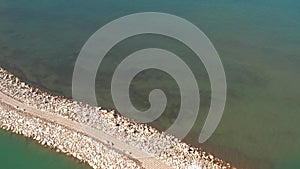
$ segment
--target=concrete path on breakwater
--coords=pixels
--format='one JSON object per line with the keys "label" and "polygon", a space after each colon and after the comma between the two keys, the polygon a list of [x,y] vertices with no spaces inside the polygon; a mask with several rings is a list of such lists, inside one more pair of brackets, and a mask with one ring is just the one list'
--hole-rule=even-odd
{"label": "concrete path on breakwater", "polygon": [[147,169],[170,169],[171,167],[167,165],[163,162],[161,160],[157,159],[152,155],[146,152],[128,144],[105,133],[89,126],[84,125],[51,113],[39,110],[31,106],[29,106],[5,94],[0,91],[0,101],[12,106],[13,107],[17,107],[20,109],[25,110],[24,112],[28,113],[29,115],[44,119],[67,127],[71,129],[85,134],[91,137],[96,140],[101,142],[105,144],[112,143],[112,148],[129,156],[141,162],[143,167]]}

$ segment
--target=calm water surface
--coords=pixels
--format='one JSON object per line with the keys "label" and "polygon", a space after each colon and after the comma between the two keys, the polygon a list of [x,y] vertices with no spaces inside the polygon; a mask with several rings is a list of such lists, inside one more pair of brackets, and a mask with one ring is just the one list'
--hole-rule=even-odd
{"label": "calm water surface", "polygon": [[[224,0],[226,1],[204,0],[167,1],[163,0],[133,0],[129,1],[113,0],[71,0],[0,0],[0,65],[19,76],[24,80],[47,91],[57,94],[71,97],[71,80],[74,63],[81,48],[90,35],[102,26],[112,20],[125,15],[138,12],[152,11],[165,12],[177,15],[190,21],[204,31],[214,44],[221,57],[227,77],[228,89],[228,96],[224,116],[218,128],[214,134],[205,144],[201,145],[205,150],[210,151],[240,167],[258,169],[295,169],[300,168],[299,162],[300,156],[300,132],[299,128],[300,112],[299,100],[300,92],[299,88],[300,84],[300,2],[296,0],[248,1]],[[197,145],[197,140],[210,103],[210,87],[207,74],[202,64],[193,53],[186,46],[170,38],[152,35],[135,36],[123,41],[114,47],[105,58],[99,69],[99,74],[96,81],[98,103],[110,108],[114,107],[110,94],[110,82],[113,71],[121,60],[133,52],[148,47],[158,47],[172,51],[179,56],[190,66],[196,77],[201,91],[201,108],[197,122],[186,139],[190,143]],[[51,151],[45,150],[18,136],[12,136],[4,132],[0,132],[0,162],[8,168],[38,169],[43,168],[84,168],[79,164]],[[168,104],[163,116],[151,124],[162,130],[166,129],[175,119],[179,108],[180,98],[178,87],[172,78],[162,72],[154,70],[139,73],[131,85],[130,96],[134,105],[143,111],[150,106],[147,100],[149,92],[156,87],[164,90],[168,97]],[[7,151],[14,155],[7,155]],[[35,156],[39,159],[30,158]]]}
{"label": "calm water surface", "polygon": [[0,139],[1,137],[0,146],[1,151],[0,156],[1,168],[10,169],[20,169],[24,168],[33,169],[51,169],[55,168],[64,169],[87,169],[87,166],[83,165],[71,158],[64,156],[66,155],[56,153],[55,151],[47,148],[43,148],[38,144],[32,141],[17,135],[1,130],[0,133]]}

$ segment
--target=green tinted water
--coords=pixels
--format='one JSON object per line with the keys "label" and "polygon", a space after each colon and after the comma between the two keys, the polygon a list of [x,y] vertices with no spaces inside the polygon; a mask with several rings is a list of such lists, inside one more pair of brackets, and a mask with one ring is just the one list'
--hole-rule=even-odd
{"label": "green tinted water", "polygon": [[38,144],[32,141],[17,135],[1,130],[0,135],[1,140],[0,143],[0,151],[1,149],[0,158],[1,168],[10,169],[20,169],[24,168],[33,169],[51,169],[55,168],[62,169],[85,169],[89,167],[80,164],[73,159],[62,154],[59,154],[54,151],[47,148],[44,148]]}
{"label": "green tinted water", "polygon": [[[299,96],[300,74],[300,3],[296,0],[283,1],[277,0],[262,2],[258,0],[252,1],[195,1],[191,0],[181,1],[177,0],[169,1],[156,0],[152,1],[113,1],[93,0],[89,1],[77,0],[70,1],[46,0],[14,0],[0,0],[0,61],[1,65],[29,82],[50,92],[71,97],[71,82],[73,67],[79,51],[89,36],[106,23],[121,16],[137,12],[152,11],[167,12],[187,19],[204,31],[214,44],[220,55],[226,73],[228,86],[228,96],[224,116],[217,130],[208,142],[201,146],[238,166],[258,169],[273,168],[283,169],[300,168],[298,160],[300,156],[300,132],[298,123],[300,116]],[[207,74],[203,66],[190,50],[180,43],[168,38],[149,35],[130,38],[120,43],[110,52],[101,65],[96,83],[97,89],[98,103],[107,107],[113,107],[110,95],[110,80],[113,70],[123,58],[134,51],[148,47],[159,47],[172,51],[181,57],[191,68],[195,74],[201,90],[201,108],[197,122],[186,140],[196,145],[210,101],[210,91]],[[149,92],[156,87],[164,90],[168,97],[168,106],[163,116],[152,124],[159,128],[165,130],[174,120],[180,104],[178,87],[171,77],[161,72],[151,70],[140,73],[133,81],[131,87],[131,98],[134,105],[143,110],[150,106],[147,100]],[[27,155],[17,152],[15,159],[23,159]],[[0,144],[7,145],[1,139],[11,139],[6,135],[1,135]],[[50,153],[45,159],[57,158]],[[48,164],[47,160],[40,160],[40,164]],[[36,168],[25,164],[21,168]],[[26,143],[19,146],[26,148]]]}

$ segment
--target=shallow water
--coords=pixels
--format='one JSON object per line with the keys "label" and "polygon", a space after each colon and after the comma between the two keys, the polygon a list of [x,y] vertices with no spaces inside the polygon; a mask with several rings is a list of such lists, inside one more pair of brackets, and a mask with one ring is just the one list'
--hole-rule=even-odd
{"label": "shallow water", "polygon": [[10,169],[19,169],[23,168],[34,169],[51,169],[55,168],[64,169],[84,169],[88,168],[88,167],[76,161],[70,157],[66,157],[65,155],[56,153],[55,151],[47,148],[44,148],[40,145],[23,137],[1,130],[0,133],[0,139],[1,137],[0,146],[1,151],[0,156],[1,168]]}
{"label": "shallow water", "polygon": [[[299,96],[300,50],[300,3],[296,0],[283,1],[277,0],[263,2],[256,0],[251,2],[230,0],[224,1],[195,1],[191,0],[181,1],[177,0],[169,1],[148,1],[142,0],[138,1],[94,0],[87,1],[79,0],[68,1],[60,0],[14,0],[0,0],[0,62],[2,66],[19,76],[24,80],[55,94],[71,97],[71,82],[73,67],[80,49],[88,38],[98,29],[106,23],[119,17],[136,12],[155,11],[171,13],[187,19],[199,27],[210,39],[214,44],[222,60],[227,77],[228,89],[228,97],[224,115],[218,128],[212,137],[203,145],[204,149],[216,154],[238,166],[257,169],[274,168],[278,169],[300,168],[298,160],[300,156],[300,133],[298,122],[300,118]],[[110,94],[110,80],[113,70],[123,58],[134,51],[149,47],[159,47],[172,51],[181,57],[191,68],[195,74],[201,90],[201,108],[197,122],[186,140],[195,145],[210,103],[210,90],[207,73],[201,63],[190,50],[178,42],[168,38],[151,35],[144,35],[131,38],[120,43],[109,53],[100,67],[99,72],[106,72],[98,75],[96,83],[98,103],[110,108],[114,107]],[[147,100],[149,92],[155,88],[162,88],[168,96],[168,105],[164,115],[152,124],[161,129],[166,129],[174,120],[180,104],[178,87],[172,78],[161,72],[150,70],[139,74],[132,83],[130,96],[134,105],[143,110],[149,107]],[[2,141],[2,138],[9,139],[5,134],[1,136],[1,144],[9,144]],[[25,156],[21,153],[14,158],[21,159]],[[36,168],[25,164],[21,168]],[[41,160],[41,164],[49,162]],[[5,153],[1,151],[1,157]],[[65,165],[77,165],[75,163]]]}

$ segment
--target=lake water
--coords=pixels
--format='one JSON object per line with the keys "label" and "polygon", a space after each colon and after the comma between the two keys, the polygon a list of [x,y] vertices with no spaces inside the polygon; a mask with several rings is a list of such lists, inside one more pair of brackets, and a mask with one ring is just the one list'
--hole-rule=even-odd
{"label": "lake water", "polygon": [[[94,32],[107,23],[122,16],[138,12],[166,12],[185,18],[196,25],[208,36],[215,46],[223,63],[228,82],[228,93],[225,111],[221,123],[212,137],[204,144],[200,146],[239,167],[258,169],[295,169],[300,168],[300,131],[299,127],[300,113],[299,91],[300,81],[300,0],[245,1],[227,0],[223,1],[209,0],[171,0],[138,0],[127,1],[123,0],[29,0],[0,0],[0,65],[34,85],[52,93],[71,97],[71,85],[73,68],[79,52],[86,41]],[[96,82],[98,103],[109,108],[114,107],[110,94],[110,82],[113,71],[121,60],[133,52],[148,47],[158,47],[172,51],[183,59],[191,68],[194,73],[200,87],[201,101],[201,109],[196,123],[186,139],[188,142],[198,146],[197,141],[201,129],[210,103],[210,85],[208,81],[208,76],[203,65],[187,47],[172,39],[155,35],[144,35],[130,38],[121,42],[111,50],[100,66]],[[50,168],[86,168],[72,159],[40,147],[28,140],[0,131],[0,161],[4,168],[26,168],[31,169]],[[130,97],[134,105],[143,111],[150,106],[147,100],[149,92],[156,87],[164,90],[168,97],[168,105],[162,117],[151,124],[162,130],[170,126],[176,117],[179,108],[180,98],[178,87],[172,78],[166,74],[155,70],[151,70],[140,73],[134,80],[131,85]]]}
{"label": "lake water", "polygon": [[1,130],[0,133],[0,139],[1,137],[0,146],[1,151],[0,156],[1,168],[10,169],[19,169],[23,168],[34,169],[51,169],[55,168],[62,169],[84,169],[89,168],[85,165],[81,164],[73,159],[65,156],[64,154],[57,153],[53,150],[47,148],[43,148],[38,144],[26,138]]}

